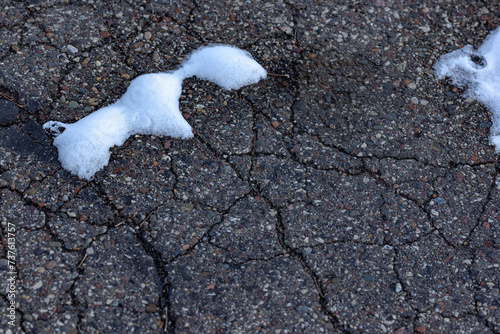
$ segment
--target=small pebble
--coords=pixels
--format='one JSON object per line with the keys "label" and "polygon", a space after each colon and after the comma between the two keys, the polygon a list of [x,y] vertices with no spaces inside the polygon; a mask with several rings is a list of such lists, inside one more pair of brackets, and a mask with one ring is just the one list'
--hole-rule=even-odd
{"label": "small pebble", "polygon": [[30,314],[25,313],[22,318],[24,321],[31,322],[34,320],[33,316]]}
{"label": "small pebble", "polygon": [[426,331],[426,327],[422,326],[417,326],[419,327],[415,327],[414,331],[417,333],[425,333]]}
{"label": "small pebble", "polygon": [[157,306],[153,304],[148,304],[146,307],[146,312],[149,313],[153,313],[157,311]]}
{"label": "small pebble", "polygon": [[67,47],[68,51],[70,51],[72,53],[77,53],[78,51],[79,50],[75,47],[71,45],[68,45]]}
{"label": "small pebble", "polygon": [[406,329],[406,327],[402,327],[398,328],[395,332],[394,330],[394,334],[404,334]]}
{"label": "small pebble", "polygon": [[192,203],[183,203],[181,206],[181,210],[185,211],[189,211],[193,210],[194,206]]}
{"label": "small pebble", "polygon": [[32,287],[33,290],[37,290],[39,289],[43,286],[43,282],[41,281],[38,282],[34,285]]}
{"label": "small pebble", "polygon": [[430,27],[426,26],[422,26],[418,28],[423,31],[425,33],[427,33],[431,30]]}

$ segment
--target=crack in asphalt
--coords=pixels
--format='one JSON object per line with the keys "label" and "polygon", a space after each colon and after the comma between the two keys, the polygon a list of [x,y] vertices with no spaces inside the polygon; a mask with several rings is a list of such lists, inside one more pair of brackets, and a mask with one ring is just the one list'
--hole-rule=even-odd
{"label": "crack in asphalt", "polygon": [[339,327],[340,323],[338,317],[327,308],[328,301],[325,297],[325,289],[318,276],[307,262],[304,255],[291,247],[286,243],[285,228],[282,218],[281,208],[276,206],[270,201],[266,197],[262,196],[271,207],[271,208],[277,212],[276,219],[276,232],[278,237],[278,241],[280,245],[285,251],[288,254],[297,261],[298,261],[304,270],[304,273],[308,275],[314,284],[318,295],[318,300],[320,307],[322,313],[326,315],[334,326]]}
{"label": "crack in asphalt", "polygon": [[[164,314],[159,314],[161,319],[165,321],[164,329],[166,333],[176,333],[176,322],[173,309],[172,309],[170,301],[171,289],[171,284],[168,275],[169,275],[165,268],[165,261],[163,260],[161,252],[155,249],[156,248],[147,241],[144,235],[144,231],[139,230],[135,234],[146,254],[147,254],[153,259],[156,271],[161,284],[158,303],[158,310],[163,310]],[[195,244],[192,248],[196,246]]]}
{"label": "crack in asphalt", "polygon": [[479,304],[478,296],[481,290],[481,287],[483,282],[479,281],[477,275],[474,274],[473,269],[474,265],[476,264],[479,251],[472,252],[472,263],[468,267],[468,272],[471,279],[474,283],[474,304],[475,314],[471,314],[476,317],[482,320],[486,327],[490,329],[492,333],[496,334],[500,333],[500,331],[497,331],[494,326],[495,324],[491,322],[487,317],[487,315],[483,314],[480,309]]}

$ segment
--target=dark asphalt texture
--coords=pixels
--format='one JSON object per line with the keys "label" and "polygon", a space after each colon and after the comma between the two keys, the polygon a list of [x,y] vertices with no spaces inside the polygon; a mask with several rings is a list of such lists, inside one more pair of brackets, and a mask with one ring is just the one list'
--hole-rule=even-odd
{"label": "dark asphalt texture", "polygon": [[[0,271],[0,333],[397,333],[500,333],[500,222],[499,160],[488,140],[491,116],[481,104],[464,97],[461,89],[434,78],[432,66],[440,56],[467,44],[480,45],[485,36],[500,24],[500,8],[496,2],[446,0],[278,1],[140,1],[4,0],[0,2]],[[52,140],[40,127],[49,120],[71,123],[118,99],[137,75],[175,69],[192,50],[209,43],[224,43],[248,50],[269,73],[268,79],[236,91],[227,91],[211,83],[192,78],[185,80],[179,108],[196,132],[193,140],[135,135],[122,146],[112,148],[110,163],[90,181],[81,180],[61,168]],[[11,286],[12,271],[18,280]],[[14,299],[15,312],[8,309]]]}

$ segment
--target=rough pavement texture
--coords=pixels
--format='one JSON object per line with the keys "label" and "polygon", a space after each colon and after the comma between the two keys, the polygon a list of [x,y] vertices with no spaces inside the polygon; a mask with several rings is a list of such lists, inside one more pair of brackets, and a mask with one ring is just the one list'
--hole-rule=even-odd
{"label": "rough pavement texture", "polygon": [[[1,245],[0,333],[481,333],[500,333],[500,221],[499,161],[488,141],[490,116],[484,107],[461,96],[461,91],[445,81],[435,82],[432,67],[438,56],[469,43],[477,44],[500,23],[500,11],[494,2],[446,0],[280,1],[117,1],[28,0],[0,2],[0,197]],[[134,135],[122,147],[112,148],[112,161],[89,182],[74,177],[60,167],[56,150],[40,126],[47,120],[73,122],[121,97],[131,79],[141,74],[174,69],[188,53],[206,43],[225,43],[249,50],[273,77],[238,91],[226,91],[210,83],[193,79],[184,81],[180,108],[197,133],[192,141]],[[13,245],[17,272],[14,323],[8,325],[8,247]]]}

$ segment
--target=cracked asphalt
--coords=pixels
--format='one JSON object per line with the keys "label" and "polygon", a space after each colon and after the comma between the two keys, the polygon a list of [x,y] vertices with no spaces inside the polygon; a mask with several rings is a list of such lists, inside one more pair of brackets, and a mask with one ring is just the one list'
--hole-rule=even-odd
{"label": "cracked asphalt", "polygon": [[[446,0],[279,1],[59,0],[0,1],[0,188],[1,254],[0,333],[493,333],[500,333],[499,159],[488,141],[491,114],[481,105],[463,96],[460,89],[434,78],[432,66],[441,55],[468,44],[479,45],[487,34],[500,24],[500,10],[495,2]],[[40,126],[50,119],[72,123],[119,98],[136,75],[173,70],[188,53],[206,43],[224,43],[248,50],[270,74],[268,79],[236,91],[226,91],[211,83],[194,79],[185,79],[179,108],[196,131],[193,141],[137,135],[111,150],[111,162],[91,181],[81,180],[62,169],[51,141]],[[15,273],[15,285],[7,279]]]}

